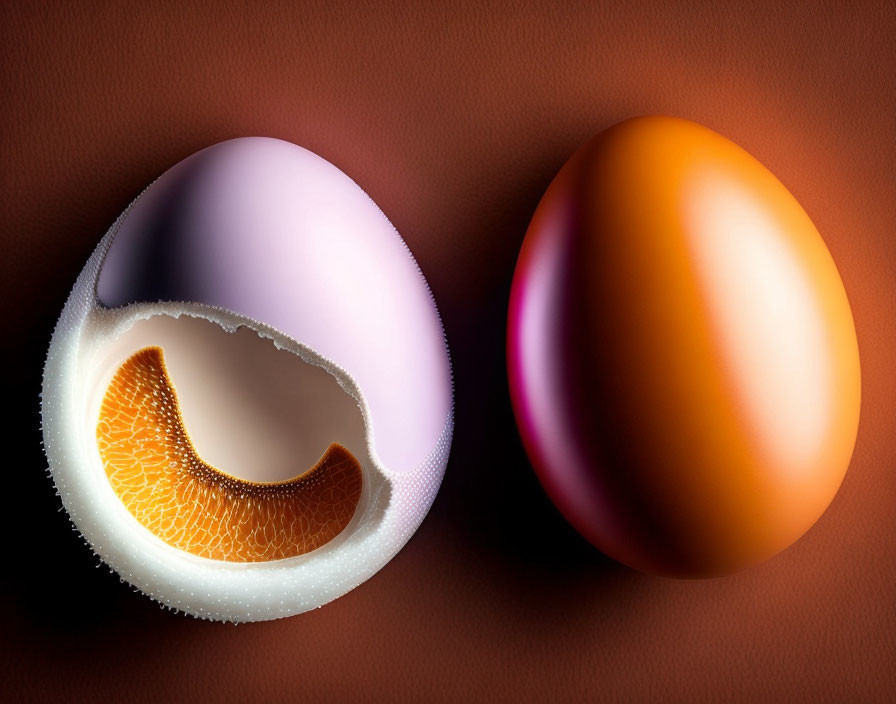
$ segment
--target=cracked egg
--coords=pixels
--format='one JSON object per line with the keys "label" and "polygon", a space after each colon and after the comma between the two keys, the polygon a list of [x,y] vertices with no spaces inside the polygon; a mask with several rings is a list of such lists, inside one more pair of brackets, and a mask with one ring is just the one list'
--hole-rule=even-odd
{"label": "cracked egg", "polygon": [[42,399],[44,442],[52,478],[70,518],[97,555],[126,581],[167,607],[212,619],[236,621],[266,620],[301,613],[337,598],[379,571],[413,535],[434,500],[448,459],[453,425],[451,370],[442,325],[430,290],[407,246],[372,200],[338,168],[303,148],[274,138],[242,138],[214,145],[178,163],[147,188],[118,219],[84,267],[56,325],[45,368]]}

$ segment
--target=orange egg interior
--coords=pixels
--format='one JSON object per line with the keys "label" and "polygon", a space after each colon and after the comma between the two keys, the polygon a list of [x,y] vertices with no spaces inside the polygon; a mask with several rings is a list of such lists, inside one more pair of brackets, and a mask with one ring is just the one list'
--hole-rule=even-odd
{"label": "orange egg interior", "polygon": [[198,556],[234,562],[257,562],[293,557],[310,552],[330,542],[349,525],[360,500],[363,481],[360,463],[346,448],[334,441],[315,465],[290,480],[273,482],[257,482],[238,478],[203,461],[187,434],[172,381],[168,374],[161,347],[145,347],[128,358],[116,371],[103,397],[97,428],[97,444],[107,477],[124,506],[140,523],[168,544]]}

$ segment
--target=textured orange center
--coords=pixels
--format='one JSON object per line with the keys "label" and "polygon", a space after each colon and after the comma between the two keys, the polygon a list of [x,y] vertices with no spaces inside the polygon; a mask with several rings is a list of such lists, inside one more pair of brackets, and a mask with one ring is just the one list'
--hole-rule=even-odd
{"label": "textured orange center", "polygon": [[272,483],[259,483],[232,477],[201,460],[186,433],[173,386],[167,373],[160,347],[141,349],[122,364],[111,381],[103,399],[97,430],[97,443],[109,482],[127,509],[150,531],[175,547],[203,557],[238,562],[254,562],[286,558],[304,554],[329,542],[345,528],[355,512],[361,494],[362,480],[360,464],[345,447],[333,442],[316,465],[291,480]]}

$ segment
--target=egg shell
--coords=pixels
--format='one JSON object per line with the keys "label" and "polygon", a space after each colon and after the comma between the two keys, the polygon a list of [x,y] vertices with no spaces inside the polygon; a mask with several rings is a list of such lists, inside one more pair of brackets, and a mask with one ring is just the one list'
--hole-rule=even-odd
{"label": "egg shell", "polygon": [[329,162],[300,146],[270,138],[242,138],[216,144],[183,160],[157,179],[133,206],[116,233],[103,262],[97,283],[98,302],[108,307],[155,301],[186,301],[222,308],[276,328],[346,370],[357,383],[369,407],[375,449],[384,465],[397,472],[413,470],[426,458],[443,430],[452,400],[450,370],[441,323],[429,289],[404,241],[378,207],[351,179]]}
{"label": "egg shell", "polygon": [[[449,456],[453,431],[453,390],[447,345],[432,293],[405,243],[369,197],[335,166],[301,147],[273,138],[243,138],[214,145],[180,162],[156,180],[118,218],[82,269],[54,330],[44,370],[41,410],[44,442],[50,474],[69,517],[98,557],[130,584],[170,608],[205,618],[238,622],[274,619],[307,611],[345,594],[380,570],[414,534],[435,499]],[[324,368],[356,403],[365,427],[366,449],[358,458],[366,469],[366,498],[347,529],[330,543],[305,555],[263,562],[234,563],[200,557],[166,543],[132,516],[111,488],[96,445],[97,402],[109,350],[138,323],[158,316],[199,318],[230,332],[247,327],[303,363]]]}
{"label": "egg shell", "polygon": [[520,434],[541,482],[562,513],[592,543],[617,560],[646,571],[679,576],[708,576],[732,572],[770,557],[794,542],[821,516],[841,484],[855,444],[860,408],[860,369],[855,330],[844,287],[828,250],[806,213],[779,180],[743,149],[707,128],[685,120],[656,116],[631,119],[600,134],[578,151],[553,180],[535,212],[522,247],[512,285],[507,338],[510,389]]}

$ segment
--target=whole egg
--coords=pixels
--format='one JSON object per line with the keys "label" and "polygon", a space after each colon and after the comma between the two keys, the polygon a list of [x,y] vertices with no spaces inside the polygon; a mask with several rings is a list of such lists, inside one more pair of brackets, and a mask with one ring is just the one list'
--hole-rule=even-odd
{"label": "whole egg", "polygon": [[453,427],[452,383],[448,349],[432,294],[407,246],[374,202],[337,167],[301,147],[273,138],[242,138],[211,146],[176,164],[147,188],[116,221],[81,272],[53,334],[45,369],[42,399],[44,441],[52,477],[70,518],[99,557],[131,584],[169,607],[208,618],[237,621],[270,619],[302,612],[340,596],[377,572],[410,538],[433,502],[447,462]]}
{"label": "whole egg", "polygon": [[779,180],[745,150],[703,126],[681,119],[653,116],[624,121],[593,138],[564,165],[537,206],[519,256],[510,297],[507,348],[512,403],[526,450],[547,493],[573,526],[599,549],[622,562],[645,571],[678,576],[711,576],[735,571],[773,556],[801,537],[828,507],[843,480],[856,440],[860,402],[859,354],[851,310],[833,259],[806,213]]}

